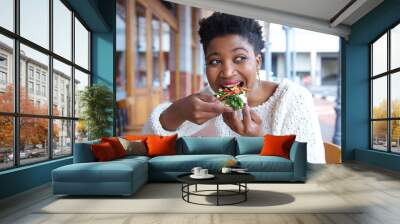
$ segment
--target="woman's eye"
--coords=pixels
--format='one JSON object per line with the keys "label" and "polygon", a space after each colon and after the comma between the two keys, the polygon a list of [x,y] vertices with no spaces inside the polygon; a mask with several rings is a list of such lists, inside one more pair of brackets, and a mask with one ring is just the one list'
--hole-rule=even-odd
{"label": "woman's eye", "polygon": [[246,58],[248,57],[243,56],[239,56],[235,58],[234,61],[236,63],[240,63],[248,59]]}
{"label": "woman's eye", "polygon": [[212,59],[214,60],[211,60],[207,63],[210,65],[216,65],[220,63],[220,60],[216,59]]}

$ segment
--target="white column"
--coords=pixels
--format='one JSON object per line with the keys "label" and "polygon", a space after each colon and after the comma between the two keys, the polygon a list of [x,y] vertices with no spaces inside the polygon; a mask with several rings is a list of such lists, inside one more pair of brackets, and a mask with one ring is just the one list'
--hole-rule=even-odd
{"label": "white column", "polygon": [[[310,71],[312,79],[312,84],[315,86],[320,86],[321,82],[320,73],[320,68],[318,68],[317,57],[317,52],[313,49],[310,53],[310,64],[311,62]],[[319,64],[320,66],[320,63]]]}
{"label": "white column", "polygon": [[270,33],[270,23],[266,22],[264,22],[265,43],[264,48],[265,46],[264,59],[265,79],[265,80],[269,80],[270,79],[271,71],[271,52]]}
{"label": "white column", "polygon": [[188,6],[179,5],[178,8],[179,16],[180,38],[180,63],[179,61],[180,66],[180,70],[181,72],[185,72],[192,73],[192,49],[191,45],[192,37],[191,20],[192,22],[191,15],[191,8]]}

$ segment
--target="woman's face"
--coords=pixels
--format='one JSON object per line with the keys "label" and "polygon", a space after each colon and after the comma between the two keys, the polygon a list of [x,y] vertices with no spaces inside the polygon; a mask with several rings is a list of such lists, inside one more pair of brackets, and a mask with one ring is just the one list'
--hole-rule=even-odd
{"label": "woman's face", "polygon": [[211,87],[214,91],[218,91],[219,88],[229,85],[240,83],[245,87],[252,89],[254,88],[257,81],[257,69],[261,64],[261,56],[254,53],[253,46],[244,38],[238,35],[227,35],[215,38],[210,42],[206,51],[205,59],[206,65],[206,72],[208,81]]}

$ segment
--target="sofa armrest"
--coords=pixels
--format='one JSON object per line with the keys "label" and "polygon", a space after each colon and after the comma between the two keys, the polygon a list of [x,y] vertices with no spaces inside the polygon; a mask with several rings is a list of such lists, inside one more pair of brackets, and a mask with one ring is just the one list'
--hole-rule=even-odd
{"label": "sofa armrest", "polygon": [[292,145],[290,152],[290,159],[293,163],[294,168],[293,175],[293,179],[296,181],[304,181],[306,180],[307,166],[307,143],[303,142],[299,142],[295,141]]}
{"label": "sofa armrest", "polygon": [[93,141],[86,142],[80,143],[76,143],[74,144],[73,163],[78,163],[95,162],[96,160],[91,150],[91,145],[94,144],[100,143],[100,141],[99,140],[95,140]]}

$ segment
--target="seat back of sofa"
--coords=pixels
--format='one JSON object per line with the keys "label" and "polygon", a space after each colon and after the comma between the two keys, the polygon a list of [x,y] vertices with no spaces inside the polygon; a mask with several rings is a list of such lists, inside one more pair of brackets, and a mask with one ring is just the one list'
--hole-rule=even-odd
{"label": "seat back of sofa", "polygon": [[177,147],[177,154],[180,155],[185,154],[183,155],[210,154],[223,154],[235,156],[235,145],[236,145],[234,137],[184,137],[178,139],[176,147]]}
{"label": "seat back of sofa", "polygon": [[94,140],[92,141],[88,141],[79,143],[75,143],[74,148],[73,159],[73,163],[78,163],[95,162],[96,160],[92,151],[91,150],[91,145],[100,143],[100,140]]}
{"label": "seat back of sofa", "polygon": [[246,137],[238,136],[240,137],[236,137],[236,155],[253,154],[258,154],[260,153],[263,146],[264,140],[264,138],[262,137]]}

